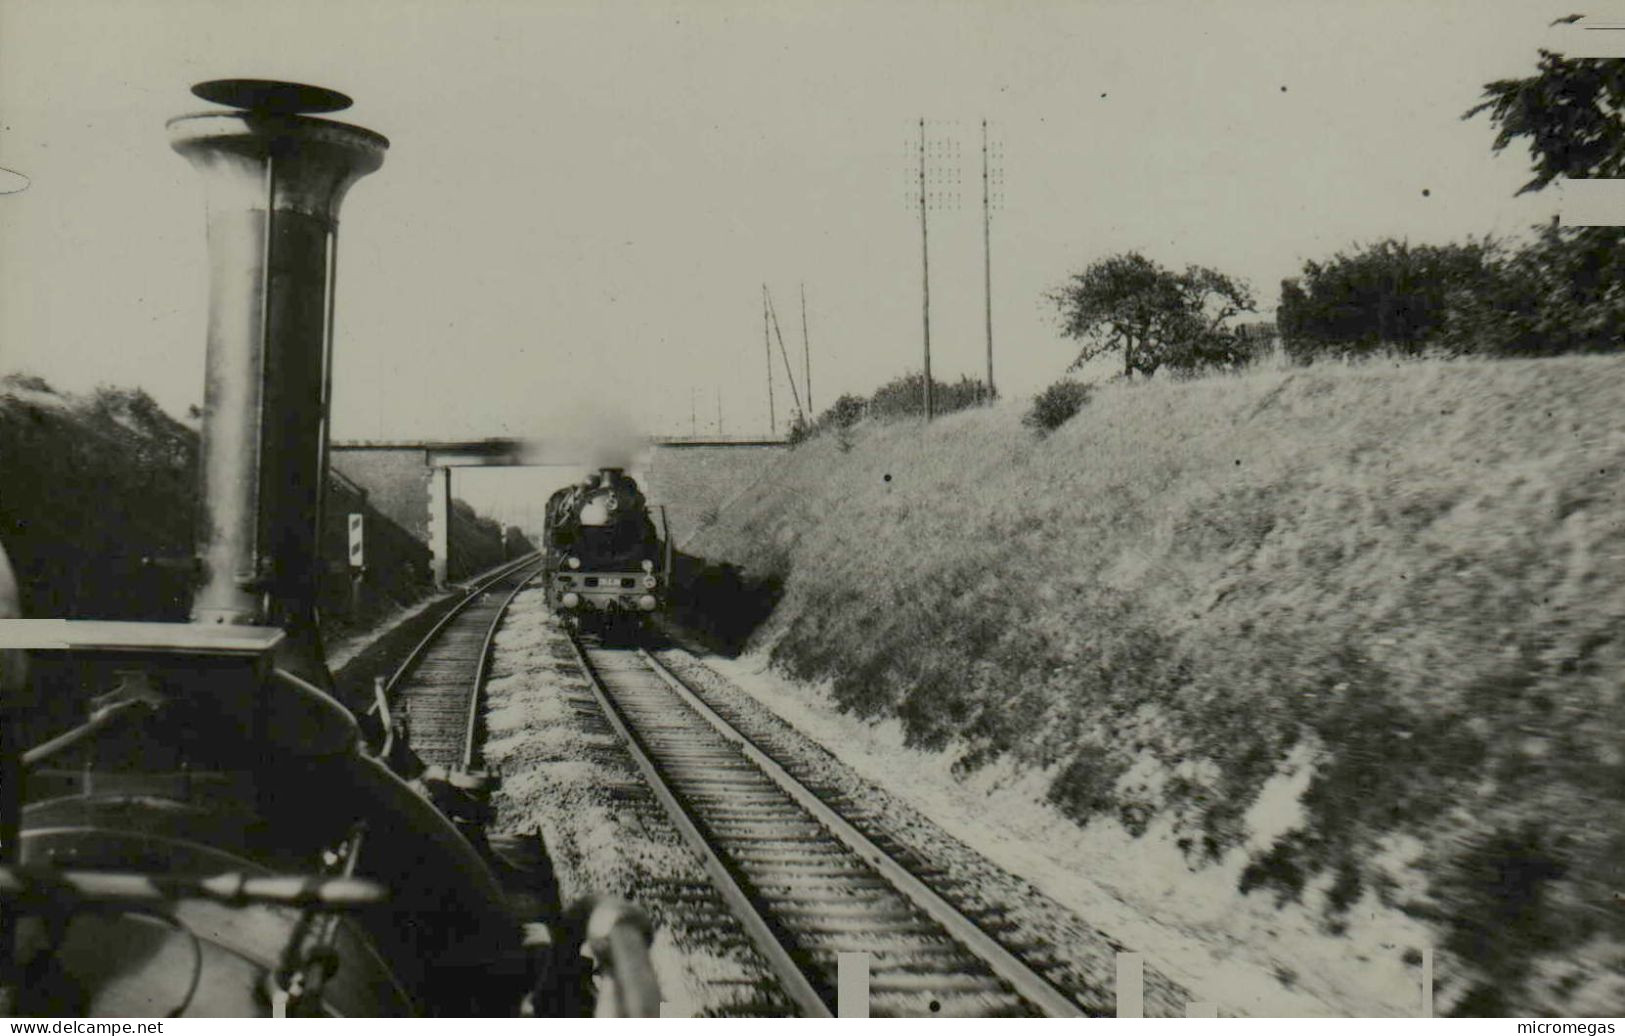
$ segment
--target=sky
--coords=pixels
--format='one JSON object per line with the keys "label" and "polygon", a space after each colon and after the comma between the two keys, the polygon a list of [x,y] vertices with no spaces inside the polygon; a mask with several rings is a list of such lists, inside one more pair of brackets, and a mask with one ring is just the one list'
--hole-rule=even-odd
{"label": "sky", "polygon": [[[991,230],[995,378],[1005,395],[1029,395],[1061,375],[1075,352],[1044,295],[1093,261],[1132,248],[1175,268],[1196,262],[1247,279],[1269,316],[1282,278],[1353,243],[1394,236],[1424,243],[1523,233],[1556,210],[1551,194],[1513,196],[1530,174],[1521,149],[1493,156],[1487,119],[1460,120],[1489,80],[1529,73],[1558,7],[1528,0],[1280,2],[816,2],[526,3],[489,0],[121,0],[0,0],[0,165],[27,175],[29,189],[0,197],[0,371],[32,371],[63,389],[139,384],[174,412],[201,400],[206,290],[202,193],[194,170],[167,147],[165,119],[210,107],[187,92],[192,82],[225,77],[279,78],[327,85],[357,99],[339,118],[380,132],[393,142],[383,168],[352,189],[340,219],[333,431],[340,439],[540,435],[603,420],[656,433],[757,434],[769,430],[761,285],[770,287],[790,361],[802,381],[800,291],[805,287],[815,409],[921,366],[921,226],[911,193],[919,119],[927,118],[937,190],[957,194],[929,213],[932,367],[939,380],[982,374],[985,363],[980,125],[989,120],[1004,185]],[[779,430],[793,404],[776,340],[771,359]]]}

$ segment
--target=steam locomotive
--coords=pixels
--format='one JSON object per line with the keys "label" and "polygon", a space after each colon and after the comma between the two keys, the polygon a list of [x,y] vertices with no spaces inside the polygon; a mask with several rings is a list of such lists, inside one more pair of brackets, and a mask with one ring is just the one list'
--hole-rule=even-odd
{"label": "steam locomotive", "polygon": [[671,571],[670,535],[664,535],[664,509],[658,510],[663,528],[657,533],[652,511],[636,482],[620,468],[606,468],[594,473],[583,483],[562,488],[549,497],[545,513],[546,584],[549,605],[578,629],[595,630],[638,625],[668,599]]}
{"label": "steam locomotive", "polygon": [[211,275],[198,558],[200,581],[189,624],[20,619],[14,576],[0,553],[0,903],[0,1014],[96,1016],[299,1016],[657,1014],[659,996],[648,961],[649,924],[632,906],[605,899],[560,909],[539,840],[488,837],[478,801],[452,793],[480,784],[476,775],[429,776],[408,752],[381,756],[386,732],[356,704],[338,701],[319,635],[315,609],[331,364],[331,292],[338,207],[351,184],[381,166],[388,140],[360,127],[314,116],[348,107],[349,98],[320,88],[252,79],[201,83],[193,93],[226,107],[169,121],[170,142],[205,178]]}

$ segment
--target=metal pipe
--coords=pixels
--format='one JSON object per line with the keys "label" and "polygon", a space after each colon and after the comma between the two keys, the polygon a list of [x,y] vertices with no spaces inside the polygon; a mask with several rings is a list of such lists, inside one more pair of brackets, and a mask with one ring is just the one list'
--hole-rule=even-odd
{"label": "metal pipe", "polygon": [[205,581],[194,600],[192,620],[201,623],[280,625],[287,629],[297,653],[324,671],[315,623],[322,489],[325,478],[328,390],[331,366],[332,284],[338,211],[349,186],[381,165],[388,140],[364,128],[298,114],[300,100],[342,96],[284,83],[201,85],[195,93],[246,109],[189,115],[168,122],[171,145],[203,174],[208,198],[207,233],[211,274],[202,460],[202,522],[199,552],[206,566]]}
{"label": "metal pipe", "polygon": [[21,753],[21,765],[25,770],[37,766],[51,757],[91,738],[105,729],[139,711],[150,711],[152,707],[150,702],[132,699],[118,702],[96,709],[87,721],[60,735]]}
{"label": "metal pipe", "polygon": [[661,998],[658,982],[649,953],[653,932],[651,920],[640,908],[619,899],[604,899],[594,906],[587,919],[585,937],[594,957],[611,979],[610,1003],[601,1002],[596,1013],[602,1017],[658,1017]]}
{"label": "metal pipe", "polygon": [[[26,651],[0,650],[0,867],[11,867],[20,861],[20,834],[25,776],[20,718],[35,704],[28,679]],[[0,1015],[15,1015],[21,976],[16,964],[18,921],[17,913],[8,905],[0,903]],[[0,545],[0,621],[20,618],[22,614],[20,589],[4,548]]]}
{"label": "metal pipe", "polygon": [[230,872],[216,875],[169,877],[142,873],[48,869],[0,866],[0,899],[44,907],[89,904],[111,907],[173,904],[177,899],[202,899],[230,905],[261,904],[333,911],[366,909],[388,901],[388,891],[382,884],[348,875],[338,876],[288,874],[267,876]]}

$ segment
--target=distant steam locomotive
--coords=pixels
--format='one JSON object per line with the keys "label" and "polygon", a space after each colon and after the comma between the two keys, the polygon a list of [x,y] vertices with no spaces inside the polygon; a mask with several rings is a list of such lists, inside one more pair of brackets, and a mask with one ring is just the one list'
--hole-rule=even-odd
{"label": "distant steam locomotive", "polygon": [[[662,607],[669,597],[671,554],[669,538],[657,531],[650,507],[635,481],[618,468],[605,468],[589,477],[586,482],[566,487],[550,496],[546,510],[544,537],[547,559],[547,591],[549,605],[579,628],[597,628],[627,620],[639,621]],[[664,527],[663,508],[659,516]]]}

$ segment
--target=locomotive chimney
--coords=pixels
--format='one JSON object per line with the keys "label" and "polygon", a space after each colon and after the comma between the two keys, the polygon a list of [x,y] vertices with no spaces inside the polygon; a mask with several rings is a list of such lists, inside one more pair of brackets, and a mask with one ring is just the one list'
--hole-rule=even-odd
{"label": "locomotive chimney", "polygon": [[349,98],[321,88],[257,80],[225,80],[199,84],[195,95],[236,109],[181,116],[167,123],[171,145],[205,177],[210,284],[202,455],[202,523],[198,539],[206,576],[193,604],[193,622],[278,625],[286,628],[307,671],[327,678],[315,626],[322,502],[326,480],[335,247],[338,211],[348,187],[380,166],[389,141],[372,131],[309,115],[348,108]]}

